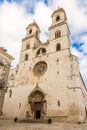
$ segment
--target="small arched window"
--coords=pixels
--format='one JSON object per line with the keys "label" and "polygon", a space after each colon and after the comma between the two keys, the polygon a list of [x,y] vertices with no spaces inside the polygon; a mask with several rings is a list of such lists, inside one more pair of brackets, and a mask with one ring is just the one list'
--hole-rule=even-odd
{"label": "small arched window", "polygon": [[57,38],[61,37],[61,31],[59,30],[55,32],[55,38]]}
{"label": "small arched window", "polygon": [[37,56],[41,54],[45,54],[46,53],[46,49],[45,48],[41,48],[37,51],[36,56]]}
{"label": "small arched window", "polygon": [[30,44],[27,44],[26,46],[26,50],[29,49],[30,49]]}
{"label": "small arched window", "polygon": [[60,20],[60,16],[57,16],[56,18],[56,22],[58,22]]}
{"label": "small arched window", "polygon": [[28,59],[28,54],[26,54],[25,57],[25,61],[29,60]]}
{"label": "small arched window", "polygon": [[30,35],[32,33],[32,29],[30,29],[29,32]]}
{"label": "small arched window", "polygon": [[61,49],[60,43],[59,42],[56,46],[56,51],[62,50]]}

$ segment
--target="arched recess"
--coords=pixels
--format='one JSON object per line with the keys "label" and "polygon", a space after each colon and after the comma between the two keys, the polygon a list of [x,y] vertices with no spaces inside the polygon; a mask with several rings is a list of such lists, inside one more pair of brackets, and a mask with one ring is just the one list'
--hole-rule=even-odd
{"label": "arched recess", "polygon": [[57,22],[61,19],[60,18],[59,14],[56,18],[56,22]]}
{"label": "arched recess", "polygon": [[32,118],[35,119],[44,119],[46,115],[46,109],[47,103],[45,99],[46,94],[44,93],[42,89],[40,89],[37,85],[36,88],[32,91],[28,97],[28,99],[30,107],[30,112],[28,113],[32,113]]}
{"label": "arched recess", "polygon": [[55,33],[55,38],[57,38],[61,37],[61,31],[59,30],[58,29]]}
{"label": "arched recess", "polygon": [[60,51],[61,50],[61,46],[59,42],[56,46],[56,51]]}
{"label": "arched recess", "polygon": [[27,61],[28,59],[28,53],[27,55],[26,53],[25,58],[24,60]]}
{"label": "arched recess", "polygon": [[41,54],[42,55],[46,54],[46,48],[39,48],[36,53],[36,57],[40,55]]}

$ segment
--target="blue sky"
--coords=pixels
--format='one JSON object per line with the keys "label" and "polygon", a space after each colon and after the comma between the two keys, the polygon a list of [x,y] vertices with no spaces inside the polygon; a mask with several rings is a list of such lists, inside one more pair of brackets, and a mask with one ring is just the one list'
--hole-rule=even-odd
{"label": "blue sky", "polygon": [[84,79],[86,85],[87,87],[87,4],[86,0],[62,0],[0,0],[0,46],[7,48],[8,52],[12,55],[14,56],[15,60],[13,63],[13,67],[14,66],[17,64],[18,64],[21,46],[21,40],[25,37],[26,33],[26,32],[25,28],[27,27],[29,23],[33,22],[35,20],[38,24],[40,26],[41,32],[41,39],[43,42],[47,40],[48,38],[48,28],[51,24],[51,13],[59,7],[63,7],[65,9],[67,16],[67,20],[71,34],[70,38],[71,40],[71,45],[72,53],[77,56],[78,56],[79,61],[79,65],[80,71]]}

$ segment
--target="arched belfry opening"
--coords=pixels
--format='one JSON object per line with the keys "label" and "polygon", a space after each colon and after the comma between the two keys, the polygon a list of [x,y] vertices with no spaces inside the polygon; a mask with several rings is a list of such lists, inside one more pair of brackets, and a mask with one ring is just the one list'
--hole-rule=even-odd
{"label": "arched belfry opening", "polygon": [[45,97],[46,99],[46,94],[44,93],[42,89],[40,89],[37,85],[35,88],[30,94],[28,98],[31,112],[32,114],[32,118],[35,119],[44,119],[46,115],[46,105],[47,103]]}

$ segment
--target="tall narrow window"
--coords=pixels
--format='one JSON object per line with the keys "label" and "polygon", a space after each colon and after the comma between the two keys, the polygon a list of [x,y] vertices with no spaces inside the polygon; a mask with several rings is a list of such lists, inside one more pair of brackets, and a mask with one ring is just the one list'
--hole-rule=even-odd
{"label": "tall narrow window", "polygon": [[21,103],[19,103],[19,110],[21,107]]}
{"label": "tall narrow window", "polygon": [[38,37],[38,31],[36,31],[36,37]]}
{"label": "tall narrow window", "polygon": [[87,108],[85,106],[85,110],[86,116],[87,118]]}
{"label": "tall narrow window", "polygon": [[11,99],[12,94],[12,90],[9,90],[9,96]]}
{"label": "tall narrow window", "polygon": [[59,30],[55,32],[55,38],[57,38],[61,37],[61,31]]}
{"label": "tall narrow window", "polygon": [[60,106],[60,101],[58,101],[58,106]]}
{"label": "tall narrow window", "polygon": [[38,31],[36,31],[36,35],[38,35]]}
{"label": "tall narrow window", "polygon": [[56,51],[62,50],[61,49],[60,43],[59,42],[56,46]]}
{"label": "tall narrow window", "polygon": [[30,35],[32,33],[32,29],[30,29],[29,32]]}
{"label": "tall narrow window", "polygon": [[25,57],[25,61],[29,60],[28,59],[28,54],[26,54]]}

